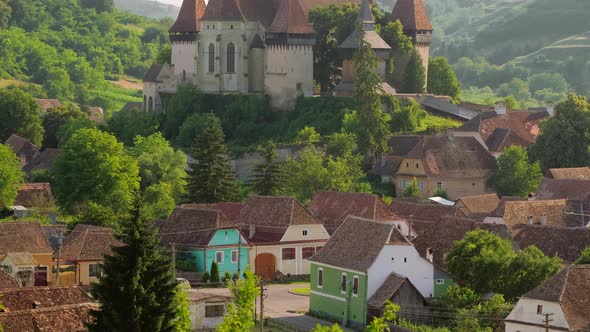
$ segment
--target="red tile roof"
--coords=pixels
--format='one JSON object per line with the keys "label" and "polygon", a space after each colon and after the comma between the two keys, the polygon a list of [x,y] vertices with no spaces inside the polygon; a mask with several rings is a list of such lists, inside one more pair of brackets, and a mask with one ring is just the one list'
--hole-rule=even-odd
{"label": "red tile roof", "polygon": [[399,19],[403,26],[404,30],[417,31],[432,31],[433,29],[422,0],[397,0],[391,16],[392,22]]}
{"label": "red tile roof", "polygon": [[47,148],[40,152],[40,154],[32,159],[29,163],[23,166],[23,171],[29,174],[36,170],[50,170],[53,164],[61,152],[61,150],[57,149]]}
{"label": "red tile roof", "polygon": [[564,198],[572,200],[577,200],[586,201],[590,200],[590,180],[561,179],[543,178],[536,192],[536,199],[557,199]]}
{"label": "red tile roof", "polygon": [[516,242],[521,249],[534,245],[546,255],[551,256],[558,256],[563,259],[566,263],[572,263],[577,259],[582,250],[590,245],[590,229],[584,228],[567,228],[537,225],[518,225],[515,229],[513,237]]}
{"label": "red tile roof", "polygon": [[94,302],[90,296],[80,288],[76,286],[65,286],[63,287],[30,287],[6,289],[2,290],[2,302],[6,309],[11,312],[32,309],[36,301],[38,308],[75,304]]}
{"label": "red tile roof", "polygon": [[45,112],[51,108],[57,107],[61,107],[62,103],[57,99],[36,99],[37,103],[41,112]]}
{"label": "red tile roof", "polygon": [[15,200],[14,205],[21,205],[27,207],[46,207],[53,202],[53,196],[50,184],[48,183],[25,183],[20,186],[17,196]]}
{"label": "red tile roof", "polygon": [[53,251],[39,223],[35,222],[0,222],[0,255],[4,255],[9,252],[27,252],[34,254],[52,253]]}
{"label": "red tile roof", "polygon": [[162,221],[158,223],[160,230],[160,235],[164,244],[174,243],[179,244],[199,246],[207,246],[217,230],[227,228],[234,228],[234,226],[220,210],[207,208],[202,207],[198,205],[184,205],[176,208],[168,220]]}
{"label": "red tile roof", "polygon": [[466,209],[462,212],[467,212],[466,215],[473,214],[490,214],[499,206],[500,200],[496,194],[481,194],[483,195],[466,196],[462,197],[457,201],[456,206]]}
{"label": "red tile roof", "polygon": [[307,20],[298,0],[281,0],[273,21],[269,29],[269,32],[276,33],[303,34],[310,34],[314,33],[313,27],[311,25]]}
{"label": "red tile roof", "polygon": [[238,0],[210,0],[207,5],[203,15],[201,19],[203,21],[245,21],[245,18],[240,8]]}
{"label": "red tile roof", "polygon": [[579,167],[577,168],[552,168],[547,171],[546,177],[561,180],[565,179],[576,180],[590,180],[590,167]]}
{"label": "red tile roof", "polygon": [[320,191],[315,194],[311,203],[309,209],[324,225],[324,226],[329,233],[333,233],[349,215],[355,216],[363,218],[384,221],[395,221],[403,219],[395,214],[392,209],[375,194],[355,193],[348,193],[329,191]]}
{"label": "red tile roof", "polygon": [[230,222],[234,223],[238,223],[241,211],[244,205],[243,203],[225,202],[218,202],[220,203],[198,204],[183,204],[179,207],[194,208],[201,208],[218,210],[222,212],[226,216]]}
{"label": "red tile roof", "polygon": [[180,9],[179,14],[175,22],[169,30],[169,32],[174,33],[184,33],[197,32],[201,30],[201,25],[200,21],[205,11],[206,5],[204,0],[184,0]]}
{"label": "red tile roof", "polygon": [[6,140],[5,144],[11,147],[14,153],[19,157],[24,157],[25,161],[25,164],[28,163],[40,154],[40,149],[30,141],[27,139],[19,136],[15,134],[13,134]]}
{"label": "red tile roof", "polygon": [[11,288],[16,288],[20,287],[18,281],[8,274],[1,269],[0,270],[0,295],[2,289]]}
{"label": "red tile roof", "polygon": [[117,239],[113,230],[109,228],[90,225],[78,224],[63,242],[60,259],[64,260],[79,261],[102,261],[104,255],[108,255],[112,254],[111,246],[120,246],[124,244]]}
{"label": "red tile roof", "polygon": [[546,217],[545,221],[547,225],[561,227],[566,227],[566,219],[567,203],[565,199],[559,199],[557,200],[509,201],[505,203],[504,214],[503,216],[504,222],[508,228],[513,229],[516,225],[529,223],[529,217],[532,217],[532,224],[542,224],[543,215]]}
{"label": "red tile roof", "polygon": [[590,331],[590,312],[587,308],[590,303],[590,265],[579,265],[566,267],[557,274],[542,284],[523,296],[523,298],[527,298],[553,302],[558,302],[563,310],[567,323],[572,331]]}

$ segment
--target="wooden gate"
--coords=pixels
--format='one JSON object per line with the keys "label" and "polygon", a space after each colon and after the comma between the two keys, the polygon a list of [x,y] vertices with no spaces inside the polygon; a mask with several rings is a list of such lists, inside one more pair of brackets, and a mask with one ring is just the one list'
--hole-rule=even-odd
{"label": "wooden gate", "polygon": [[35,272],[34,277],[35,275],[35,280],[34,285],[37,286],[47,286],[48,284],[48,268],[39,266],[40,267],[35,267]]}
{"label": "wooden gate", "polygon": [[276,275],[275,276],[276,268],[276,258],[273,254],[267,253],[261,253],[256,256],[255,261],[255,274],[265,280],[274,280]]}

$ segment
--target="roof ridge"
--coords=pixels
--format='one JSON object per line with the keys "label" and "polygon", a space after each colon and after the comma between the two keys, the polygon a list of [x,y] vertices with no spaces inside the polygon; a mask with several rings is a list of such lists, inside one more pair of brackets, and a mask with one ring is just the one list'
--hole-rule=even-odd
{"label": "roof ridge", "polygon": [[561,288],[559,298],[559,302],[561,303],[563,296],[565,292],[569,277],[570,267],[566,267],[565,276],[563,285],[561,285]]}
{"label": "roof ridge", "polygon": [[90,229],[85,229],[84,231],[84,235],[82,240],[82,244],[80,248],[80,250],[77,257],[79,259],[82,255],[82,253],[84,249],[86,242],[87,237],[89,230]]}
{"label": "roof ridge", "polygon": [[292,200],[291,203],[291,211],[289,219],[289,225],[292,225],[294,213],[295,207],[295,200]]}

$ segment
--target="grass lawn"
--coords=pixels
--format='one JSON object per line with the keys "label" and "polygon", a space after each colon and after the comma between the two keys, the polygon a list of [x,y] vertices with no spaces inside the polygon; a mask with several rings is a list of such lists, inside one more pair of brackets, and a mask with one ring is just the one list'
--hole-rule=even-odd
{"label": "grass lawn", "polygon": [[301,295],[309,296],[310,294],[310,287],[297,287],[299,288],[294,288],[289,290],[289,292],[294,294]]}
{"label": "grass lawn", "polygon": [[142,101],[141,90],[135,89],[128,89],[121,87],[120,83],[115,84],[111,82],[106,82],[104,88],[94,89],[89,91],[91,98],[98,97],[102,97],[108,101],[106,108],[107,113],[111,114],[112,112],[116,112],[120,110],[129,102],[138,102]]}
{"label": "grass lawn", "polygon": [[433,133],[434,132],[442,132],[448,129],[453,128],[457,128],[461,126],[461,122],[446,118],[432,115],[428,114],[422,122],[421,127],[415,132],[419,134],[427,132]]}

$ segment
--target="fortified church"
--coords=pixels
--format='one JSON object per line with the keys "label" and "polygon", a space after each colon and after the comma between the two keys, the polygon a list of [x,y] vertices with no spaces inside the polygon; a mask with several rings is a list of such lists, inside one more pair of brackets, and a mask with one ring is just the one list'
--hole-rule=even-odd
{"label": "fortified church", "polygon": [[[169,31],[171,46],[171,64],[153,64],[144,77],[143,111],[163,112],[166,108],[164,96],[175,93],[179,85],[190,83],[196,85],[205,93],[264,93],[269,95],[272,107],[278,109],[291,109],[298,96],[313,96],[313,74],[315,33],[307,18],[309,11],[318,7],[355,3],[361,6],[359,17],[365,31],[365,35],[381,60],[378,70],[384,79],[385,92],[396,93],[385,81],[385,60],[392,48],[373,31],[374,23],[368,0],[209,0],[207,6],[203,0],[184,0],[177,19]],[[432,31],[422,0],[397,0],[390,19],[400,20],[407,35],[411,36],[427,67],[429,47]],[[341,45],[343,60],[343,81],[336,93],[340,95],[349,95],[354,79],[354,67],[351,62],[351,55],[359,40],[353,34]]]}

